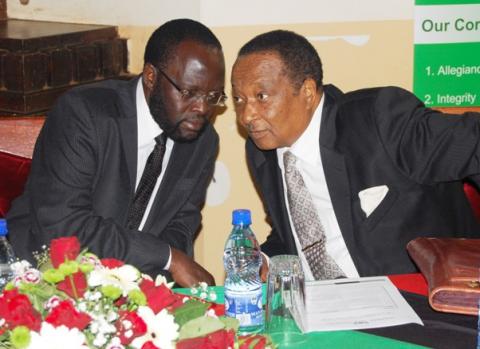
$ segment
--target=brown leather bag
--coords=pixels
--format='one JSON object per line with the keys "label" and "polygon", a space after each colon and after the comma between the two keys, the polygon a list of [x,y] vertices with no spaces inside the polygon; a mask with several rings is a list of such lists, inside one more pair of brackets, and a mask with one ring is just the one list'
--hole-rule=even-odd
{"label": "brown leather bag", "polygon": [[480,239],[440,238],[423,238],[415,238],[407,244],[407,249],[410,255],[428,282],[429,292],[429,302],[433,309],[438,311],[464,314],[477,315],[480,296]]}

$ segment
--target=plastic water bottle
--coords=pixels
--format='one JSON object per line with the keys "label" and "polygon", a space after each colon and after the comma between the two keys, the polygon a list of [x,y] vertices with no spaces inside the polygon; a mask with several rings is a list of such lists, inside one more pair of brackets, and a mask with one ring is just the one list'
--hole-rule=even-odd
{"label": "plastic water bottle", "polygon": [[225,290],[225,310],[226,316],[236,318],[240,324],[239,330],[240,334],[246,334],[260,332],[263,328],[262,293],[262,284],[260,279],[259,272],[262,262],[259,244],[253,232],[250,228],[251,222],[251,215],[249,210],[234,210],[232,214],[232,220],[233,228],[226,242],[224,252],[224,266],[226,271]]}
{"label": "plastic water bottle", "polygon": [[13,276],[13,272],[10,265],[15,261],[15,256],[12,248],[10,244],[7,239],[8,231],[6,221],[5,219],[0,219],[0,292],[10,280]]}

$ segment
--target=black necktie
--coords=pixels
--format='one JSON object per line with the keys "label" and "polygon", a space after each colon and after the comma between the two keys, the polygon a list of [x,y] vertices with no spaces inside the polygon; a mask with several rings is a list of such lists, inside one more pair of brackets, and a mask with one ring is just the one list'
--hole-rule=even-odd
{"label": "black necktie", "polygon": [[166,137],[165,133],[163,133],[155,138],[156,144],[148,158],[140,181],[135,193],[134,199],[130,206],[128,214],[127,227],[130,229],[138,229],[141,222],[152,193],[156,183],[157,179],[161,172],[162,168],[162,163],[166,147]]}

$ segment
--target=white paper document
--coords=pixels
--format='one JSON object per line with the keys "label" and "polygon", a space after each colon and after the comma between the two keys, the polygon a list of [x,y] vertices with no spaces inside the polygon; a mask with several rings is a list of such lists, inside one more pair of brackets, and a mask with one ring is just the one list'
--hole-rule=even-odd
{"label": "white paper document", "polygon": [[384,327],[411,323],[424,324],[418,316],[387,277],[367,277],[363,278],[355,278],[320,281],[306,282],[306,315],[304,328],[305,332],[341,330],[349,330]]}

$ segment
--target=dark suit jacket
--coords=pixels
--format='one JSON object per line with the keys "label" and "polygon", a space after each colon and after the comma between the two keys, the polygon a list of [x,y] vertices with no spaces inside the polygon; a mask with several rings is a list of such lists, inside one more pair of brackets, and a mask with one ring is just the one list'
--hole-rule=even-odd
{"label": "dark suit jacket", "polygon": [[[325,86],[325,101],[320,130],[320,151],[328,188],[336,216],[347,247],[361,276],[413,272],[417,270],[404,249],[409,240],[419,236],[452,236],[479,237],[479,227],[462,189],[462,184],[459,180],[480,172],[479,150],[480,130],[480,120],[476,114],[460,116],[446,115],[426,108],[415,96],[404,90],[392,87],[361,90],[344,94],[332,85]],[[277,161],[276,150],[260,151],[249,138],[246,145],[249,166],[261,195],[273,229],[261,249],[269,255],[297,253],[286,209],[281,174]],[[358,194],[363,189],[386,184],[389,189],[388,194],[368,218],[361,209]]]}
{"label": "dark suit jacket", "polygon": [[31,170],[24,192],[13,204],[7,216],[12,244],[19,257],[31,259],[30,252],[39,250],[53,238],[68,235],[76,235],[84,246],[100,256],[118,258],[136,266],[143,272],[155,275],[160,272],[166,263],[169,255],[169,245],[193,255],[193,241],[201,221],[200,209],[204,202],[207,186],[211,178],[218,149],[218,136],[210,124],[206,130],[196,141],[188,143],[175,143],[166,172],[142,232],[125,229],[127,212],[135,190],[137,151],[136,87],[138,79],[130,81],[109,81],[72,90],[61,97],[49,114],[35,146]]}

